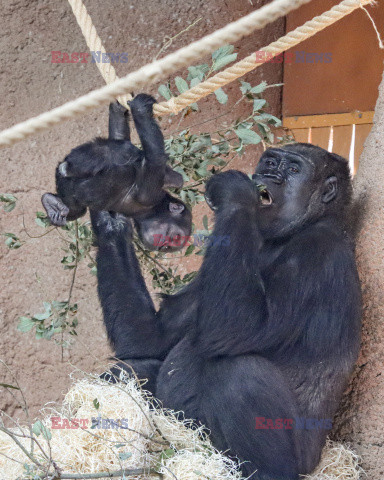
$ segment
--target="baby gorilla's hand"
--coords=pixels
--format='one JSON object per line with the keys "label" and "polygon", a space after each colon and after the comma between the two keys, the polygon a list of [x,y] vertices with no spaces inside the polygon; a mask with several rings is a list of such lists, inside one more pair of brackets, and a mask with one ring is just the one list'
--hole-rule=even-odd
{"label": "baby gorilla's hand", "polygon": [[158,102],[151,95],[145,94],[140,94],[135,97],[128,103],[130,107],[131,111],[134,116],[143,115],[148,115],[148,114],[152,115],[153,105]]}
{"label": "baby gorilla's hand", "polygon": [[132,237],[132,227],[131,220],[127,217],[121,214],[112,213],[105,211],[101,211],[91,210],[90,213],[93,231],[99,241],[103,239],[108,240],[113,240],[119,237]]}
{"label": "baby gorilla's hand", "polygon": [[206,185],[205,198],[207,203],[212,210],[217,211],[224,208],[239,207],[252,207],[256,205],[258,201],[258,196],[257,189],[253,182],[242,172],[235,170],[230,170],[225,172],[213,175],[208,181]]}

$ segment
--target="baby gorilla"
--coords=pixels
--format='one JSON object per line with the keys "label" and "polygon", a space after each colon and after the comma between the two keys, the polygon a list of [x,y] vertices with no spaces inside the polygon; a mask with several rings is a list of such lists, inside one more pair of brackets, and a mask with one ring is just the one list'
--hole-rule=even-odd
{"label": "baby gorilla", "polygon": [[93,210],[105,210],[116,213],[120,213],[133,218],[140,238],[147,249],[172,251],[182,248],[190,235],[192,218],[191,213],[182,201],[173,197],[162,188],[169,187],[181,188],[183,184],[182,176],[166,165],[167,157],[162,132],[153,117],[153,104],[157,102],[153,97],[141,93],[129,103],[137,132],[139,136],[143,150],[139,149],[130,142],[129,112],[117,102],[109,106],[109,139],[99,138],[73,149],[56,170],[56,181],[57,195],[47,193],[42,196],[42,203],[52,224],[58,226],[63,226],[68,221],[77,219],[85,214],[87,207]]}

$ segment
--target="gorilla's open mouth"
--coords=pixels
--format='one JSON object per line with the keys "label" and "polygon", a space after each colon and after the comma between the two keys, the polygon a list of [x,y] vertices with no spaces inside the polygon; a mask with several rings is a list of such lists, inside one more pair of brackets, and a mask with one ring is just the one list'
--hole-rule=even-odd
{"label": "gorilla's open mouth", "polygon": [[272,204],[273,202],[273,198],[269,191],[267,190],[265,186],[263,186],[263,187],[260,191],[261,206],[268,206]]}

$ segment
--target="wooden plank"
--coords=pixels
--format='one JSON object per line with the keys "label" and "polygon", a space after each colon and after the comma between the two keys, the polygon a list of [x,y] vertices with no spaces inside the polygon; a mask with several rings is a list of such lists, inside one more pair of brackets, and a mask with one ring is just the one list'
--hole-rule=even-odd
{"label": "wooden plank", "polygon": [[307,143],[308,141],[308,129],[294,129],[289,132],[293,135],[296,142],[302,142]]}
{"label": "wooden plank", "polygon": [[[288,51],[292,57],[284,60],[283,116],[341,113],[354,110],[367,111],[374,110],[378,94],[378,89],[383,73],[384,50],[380,49],[376,33],[362,8],[354,12]],[[313,0],[289,14],[286,18],[286,31],[288,32],[319,15],[339,3],[339,0]],[[374,7],[366,7],[382,36],[383,35],[384,19],[384,1],[379,0]],[[324,57],[316,60],[316,55]]]}
{"label": "wooden plank", "polygon": [[316,145],[325,149],[328,150],[329,137],[330,133],[330,127],[321,127],[319,128],[312,128],[312,144]]}
{"label": "wooden plank", "polygon": [[372,125],[356,125],[355,140],[354,163],[355,169],[354,169],[356,173],[357,170],[360,156],[361,156],[363,149],[364,143],[372,127]]}
{"label": "wooden plank", "polygon": [[370,111],[363,112],[357,111],[348,113],[336,114],[314,115],[305,116],[283,117],[283,126],[292,129],[316,127],[339,126],[355,124],[357,125],[362,124],[372,124],[374,112]]}
{"label": "wooden plank", "polygon": [[350,147],[351,143],[352,129],[352,124],[347,126],[340,126],[334,127],[333,132],[333,147],[332,152],[342,156],[347,159],[349,158]]}

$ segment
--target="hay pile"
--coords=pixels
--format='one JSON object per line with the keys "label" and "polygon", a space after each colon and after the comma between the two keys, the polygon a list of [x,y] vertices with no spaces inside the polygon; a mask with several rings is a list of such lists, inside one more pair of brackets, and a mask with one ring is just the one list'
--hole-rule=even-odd
{"label": "hay pile", "polygon": [[[179,420],[174,412],[162,409],[140,387],[134,379],[125,378],[126,383],[109,384],[95,376],[88,376],[75,382],[65,397],[61,409],[45,408],[42,412],[42,421],[34,430],[33,436],[36,440],[33,455],[41,467],[35,465],[9,435],[0,430],[0,480],[14,480],[18,478],[33,478],[34,474],[42,474],[48,467],[51,473],[57,472],[77,474],[104,472],[117,472],[124,469],[141,469],[131,474],[120,475],[114,478],[132,479],[159,478],[155,471],[163,474],[164,480],[241,480],[238,464],[215,450],[201,428],[197,428],[192,422]],[[320,464],[314,473],[306,478],[310,480],[359,480],[358,460],[355,454],[339,443],[328,442]],[[19,443],[30,453],[31,439],[22,436],[30,436],[30,431],[24,426],[11,429]],[[59,421],[60,426],[73,426],[69,428],[55,429],[51,426]]]}

